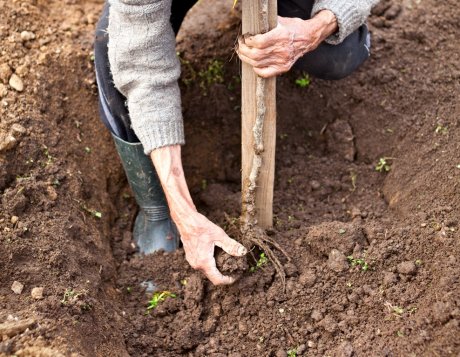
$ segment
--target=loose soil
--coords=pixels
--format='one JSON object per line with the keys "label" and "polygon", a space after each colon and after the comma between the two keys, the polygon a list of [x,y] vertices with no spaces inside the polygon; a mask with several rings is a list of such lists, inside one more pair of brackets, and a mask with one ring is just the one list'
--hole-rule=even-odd
{"label": "loose soil", "polygon": [[[460,185],[459,28],[460,8],[456,1],[383,1],[369,20],[373,37],[372,56],[353,76],[338,82],[315,80],[304,89],[294,83],[302,74],[294,71],[278,79],[278,133],[275,196],[275,227],[268,233],[288,251],[291,262],[281,256],[287,276],[286,293],[270,262],[244,273],[233,287],[213,287],[201,274],[189,268],[182,250],[145,257],[137,255],[131,241],[131,227],[137,210],[108,132],[98,120],[97,97],[92,58],[93,31],[103,2],[88,0],[46,1],[42,0],[0,1],[4,15],[0,20],[0,190],[1,198],[0,231],[0,356],[287,356],[287,350],[305,356],[460,356],[460,244],[459,233]],[[185,170],[198,209],[225,228],[240,214],[240,118],[239,65],[231,50],[239,30],[239,12],[230,10],[232,1],[203,0],[190,12],[177,41],[183,64],[182,90],[187,142],[184,151]],[[176,293],[147,314],[149,280],[158,288]],[[221,61],[224,73],[222,80],[206,71],[213,59]],[[377,172],[375,168],[381,157],[389,163],[389,172]],[[23,80],[23,92],[15,81],[8,85],[12,70]]]}

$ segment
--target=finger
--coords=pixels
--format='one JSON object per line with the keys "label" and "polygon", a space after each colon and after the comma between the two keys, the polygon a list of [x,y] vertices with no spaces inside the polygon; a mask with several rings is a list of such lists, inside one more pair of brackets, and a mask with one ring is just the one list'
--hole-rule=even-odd
{"label": "finger", "polygon": [[254,67],[254,70],[256,74],[263,78],[268,78],[276,76],[281,74],[285,72],[277,67],[271,66],[269,67],[264,67],[260,68]]}
{"label": "finger", "polygon": [[225,276],[219,271],[215,265],[212,265],[205,269],[203,269],[203,272],[211,282],[215,285],[229,285],[233,283],[234,283],[235,279],[229,276]]}
{"label": "finger", "polygon": [[245,39],[245,43],[247,46],[256,48],[260,49],[264,49],[273,45],[279,40],[280,33],[278,25],[276,28],[264,34],[260,34],[251,36],[249,36]]}
{"label": "finger", "polygon": [[248,57],[243,54],[238,52],[238,57],[239,55],[240,60],[252,66],[252,67],[256,67],[260,64],[258,62]]}
{"label": "finger", "polygon": [[221,248],[228,254],[237,257],[243,256],[247,253],[247,249],[242,245],[236,241],[227,236],[218,241],[215,241],[215,245]]}
{"label": "finger", "polygon": [[260,61],[265,59],[269,56],[271,55],[271,48],[269,51],[265,50],[261,50],[256,48],[252,48],[245,45],[246,44],[241,44],[238,49],[238,53],[243,54],[243,55],[256,61]]}

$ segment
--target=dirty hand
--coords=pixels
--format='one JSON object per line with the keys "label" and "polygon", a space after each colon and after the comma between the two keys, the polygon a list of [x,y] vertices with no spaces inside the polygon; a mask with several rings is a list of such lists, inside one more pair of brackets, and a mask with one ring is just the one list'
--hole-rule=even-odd
{"label": "dirty hand", "polygon": [[229,284],[235,282],[232,277],[222,275],[216,266],[216,262],[214,258],[214,250],[215,246],[222,248],[226,253],[237,257],[245,255],[247,252],[245,247],[229,237],[221,228],[214,224],[201,214],[197,212],[184,220],[177,222],[186,255],[186,259],[193,268],[202,271],[214,285]]}
{"label": "dirty hand", "polygon": [[244,256],[247,252],[246,248],[231,238],[219,227],[197,212],[191,197],[186,183],[181,160],[181,145],[172,145],[156,149],[150,154],[166,196],[172,217],[179,231],[186,255],[186,259],[193,268],[202,271],[214,285],[220,285],[230,284],[234,282],[233,278],[222,275],[216,266],[214,251],[215,245],[221,248],[227,253],[234,256]]}
{"label": "dirty hand", "polygon": [[303,20],[299,18],[292,18],[278,17],[278,23],[277,27],[267,33],[251,36],[240,37],[237,52],[240,59],[253,67],[255,72],[260,76],[266,78],[278,75],[289,71],[296,61],[305,54],[317,48],[318,45],[337,30],[337,21],[335,16],[330,10],[322,10],[311,19],[307,20]]}

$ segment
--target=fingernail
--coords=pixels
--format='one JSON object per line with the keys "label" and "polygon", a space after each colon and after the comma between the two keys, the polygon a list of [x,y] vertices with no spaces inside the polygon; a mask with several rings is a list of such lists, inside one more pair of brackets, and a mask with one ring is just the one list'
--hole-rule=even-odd
{"label": "fingernail", "polygon": [[244,246],[240,246],[238,249],[238,254],[241,256],[247,254],[247,250]]}

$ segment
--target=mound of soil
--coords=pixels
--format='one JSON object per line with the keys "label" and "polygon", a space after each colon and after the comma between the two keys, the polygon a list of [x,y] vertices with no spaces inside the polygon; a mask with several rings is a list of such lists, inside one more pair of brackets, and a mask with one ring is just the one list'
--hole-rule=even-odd
{"label": "mound of soil", "polygon": [[[460,206],[460,162],[458,156],[460,137],[459,6],[453,1],[383,0],[369,20],[373,37],[372,56],[358,72],[339,82],[314,80],[304,89],[294,83],[303,74],[293,72],[278,78],[278,133],[275,196],[275,226],[270,234],[288,251],[291,261],[282,258],[286,273],[286,292],[272,265],[254,252],[255,260],[233,287],[215,287],[186,263],[182,250],[139,257],[130,239],[136,207],[108,132],[99,121],[92,55],[93,30],[103,2],[87,0],[0,2],[5,14],[0,20],[0,282],[0,355],[33,356],[329,356],[443,356],[460,354],[460,249],[458,213]],[[181,82],[187,141],[184,151],[185,170],[199,210],[224,227],[240,213],[240,115],[239,64],[231,52],[239,29],[239,16],[228,1],[203,0],[189,13],[177,41],[184,71]],[[163,291],[172,292],[155,308],[147,310],[152,294]]]}

